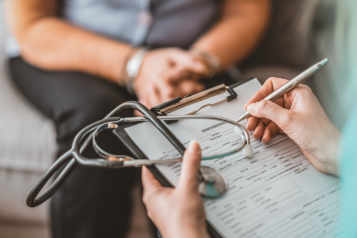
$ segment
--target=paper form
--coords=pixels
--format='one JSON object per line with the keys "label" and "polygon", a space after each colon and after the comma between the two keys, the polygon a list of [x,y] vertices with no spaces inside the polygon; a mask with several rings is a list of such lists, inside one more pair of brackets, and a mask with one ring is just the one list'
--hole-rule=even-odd
{"label": "paper form", "polygon": [[[304,157],[296,144],[285,135],[275,135],[270,143],[264,144],[259,140],[255,140],[250,133],[254,155],[251,159],[243,158],[240,153],[218,159],[202,162],[202,165],[213,167],[227,179],[229,188],[228,192],[222,197],[217,199],[204,199],[204,205],[209,223],[224,237],[265,237],[269,238],[288,237],[337,237],[341,232],[339,228],[340,212],[339,208],[340,198],[339,194],[340,186],[339,179],[333,176],[323,174],[316,170]],[[190,121],[183,125],[180,120],[180,127],[174,124],[169,127],[182,143],[187,143],[186,138],[197,138],[203,148],[208,148],[223,152],[227,144],[240,143],[234,135],[231,124],[215,125],[212,120],[209,125],[200,121]],[[126,129],[128,134],[149,159],[154,159],[175,157],[179,154],[170,143],[149,123],[143,123]],[[209,115],[217,115],[234,120],[244,112],[243,106],[261,86],[257,80],[252,80],[234,89],[238,95],[236,100],[201,110],[196,114]],[[177,185],[181,167],[180,163],[156,166],[172,185]],[[201,105],[223,99],[228,95],[223,94],[189,106],[174,112],[169,115],[181,115],[194,110]],[[197,135],[188,135],[191,127],[203,128]]]}

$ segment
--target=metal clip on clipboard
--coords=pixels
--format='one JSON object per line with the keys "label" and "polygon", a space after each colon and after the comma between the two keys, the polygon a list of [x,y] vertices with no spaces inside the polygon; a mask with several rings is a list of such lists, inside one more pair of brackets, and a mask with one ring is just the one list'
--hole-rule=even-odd
{"label": "metal clip on clipboard", "polygon": [[[221,94],[227,92],[230,94],[225,99],[213,103],[209,103],[201,106],[197,109],[185,115],[193,115],[202,109],[209,106],[213,106],[236,99],[238,95],[232,88],[222,84],[215,87],[206,90],[201,92],[194,95],[188,95],[184,98],[178,97],[169,101],[152,108],[151,111],[158,116],[165,116],[172,112],[190,105]],[[169,124],[176,122],[171,120],[165,122]]]}

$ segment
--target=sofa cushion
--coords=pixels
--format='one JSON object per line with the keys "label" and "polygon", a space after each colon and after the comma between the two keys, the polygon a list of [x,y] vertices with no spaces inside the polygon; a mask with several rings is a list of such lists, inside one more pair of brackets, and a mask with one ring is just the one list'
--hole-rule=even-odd
{"label": "sofa cushion", "polygon": [[[56,151],[55,132],[53,124],[28,103],[13,86],[7,72],[4,45],[5,39],[7,32],[4,19],[0,19],[0,182],[0,221],[20,223],[46,223],[47,206],[42,206],[35,209],[28,208],[25,203],[27,194],[45,171],[54,160]],[[0,1],[0,17],[4,18],[3,9],[3,1]]]}

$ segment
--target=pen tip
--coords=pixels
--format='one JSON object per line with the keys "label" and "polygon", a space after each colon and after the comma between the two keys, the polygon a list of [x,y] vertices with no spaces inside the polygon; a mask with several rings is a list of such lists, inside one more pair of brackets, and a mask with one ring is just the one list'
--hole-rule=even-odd
{"label": "pen tip", "polygon": [[319,63],[321,66],[323,66],[329,62],[330,61],[326,58]]}

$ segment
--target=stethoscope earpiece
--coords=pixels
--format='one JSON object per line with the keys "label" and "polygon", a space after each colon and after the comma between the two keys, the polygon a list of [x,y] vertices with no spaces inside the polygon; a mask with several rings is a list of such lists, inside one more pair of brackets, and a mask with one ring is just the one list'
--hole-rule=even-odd
{"label": "stethoscope earpiece", "polygon": [[243,156],[247,158],[249,158],[253,157],[253,150],[251,145],[250,144],[246,144],[242,150]]}
{"label": "stethoscope earpiece", "polygon": [[[242,151],[244,157],[249,158],[251,158],[253,155],[253,150],[251,145],[249,144],[251,143],[246,143],[244,147],[241,151]],[[244,137],[244,133],[243,131],[240,127],[236,126],[234,128],[234,132],[238,135],[243,135]]]}

